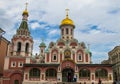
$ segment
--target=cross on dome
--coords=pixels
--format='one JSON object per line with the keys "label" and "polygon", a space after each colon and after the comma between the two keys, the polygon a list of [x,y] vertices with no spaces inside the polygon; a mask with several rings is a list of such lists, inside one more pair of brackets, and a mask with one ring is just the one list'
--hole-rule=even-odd
{"label": "cross on dome", "polygon": [[28,3],[27,2],[25,3],[26,7],[25,10],[27,10]]}
{"label": "cross on dome", "polygon": [[66,9],[66,18],[68,18],[68,13],[69,9]]}

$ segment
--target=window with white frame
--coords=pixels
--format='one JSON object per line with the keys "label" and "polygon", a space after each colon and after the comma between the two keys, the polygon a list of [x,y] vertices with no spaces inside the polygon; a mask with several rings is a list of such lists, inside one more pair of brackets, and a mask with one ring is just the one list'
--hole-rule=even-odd
{"label": "window with white frame", "polygon": [[18,67],[23,67],[23,62],[19,62],[18,65]]}
{"label": "window with white frame", "polygon": [[56,61],[57,59],[57,58],[56,54],[53,54],[53,61]]}
{"label": "window with white frame", "polygon": [[78,60],[82,60],[82,55],[80,54],[78,54]]}
{"label": "window with white frame", "polygon": [[16,67],[16,62],[14,61],[12,62],[11,63],[11,67]]}

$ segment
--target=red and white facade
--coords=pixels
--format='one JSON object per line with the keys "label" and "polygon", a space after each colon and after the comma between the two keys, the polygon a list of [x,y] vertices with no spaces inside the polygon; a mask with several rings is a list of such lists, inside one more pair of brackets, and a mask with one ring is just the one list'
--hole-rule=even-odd
{"label": "red and white facade", "polygon": [[[91,64],[91,53],[87,47],[86,46],[84,42],[78,42],[78,40],[74,38],[74,32],[75,26],[70,24],[71,23],[65,24],[61,24],[60,27],[61,33],[61,37],[56,41],[58,42],[50,42],[50,43],[47,48],[44,42],[41,43],[39,47],[40,47],[40,54],[35,56],[35,58],[32,58],[31,53],[32,55],[33,44],[33,40],[31,36],[28,28],[21,28],[24,27],[21,22],[21,24],[19,28],[16,32],[16,35],[14,35],[11,41],[11,44],[9,45],[8,54],[5,58],[3,82],[3,84],[40,84],[46,82],[48,82],[48,84],[52,83],[53,84],[59,82],[68,82],[68,76],[72,77],[71,78],[69,81],[69,82],[73,82],[74,75],[78,76],[77,77],[77,81],[75,81],[79,83],[81,82],[82,83],[87,82],[85,83],[90,84],[93,82],[97,84],[99,79],[103,81],[101,82],[105,84],[112,84],[113,80],[112,65],[102,64]],[[27,20],[28,14],[23,14],[23,18],[22,22],[26,24],[27,26]],[[103,73],[103,75],[100,74]]]}

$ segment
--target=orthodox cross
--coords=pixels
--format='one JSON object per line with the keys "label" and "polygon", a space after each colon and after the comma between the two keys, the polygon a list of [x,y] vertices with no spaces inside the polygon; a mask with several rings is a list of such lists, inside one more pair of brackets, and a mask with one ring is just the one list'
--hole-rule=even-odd
{"label": "orthodox cross", "polygon": [[28,3],[26,1],[25,6],[26,4],[26,11],[27,9]]}
{"label": "orthodox cross", "polygon": [[66,9],[66,16],[68,19],[68,13],[69,9]]}

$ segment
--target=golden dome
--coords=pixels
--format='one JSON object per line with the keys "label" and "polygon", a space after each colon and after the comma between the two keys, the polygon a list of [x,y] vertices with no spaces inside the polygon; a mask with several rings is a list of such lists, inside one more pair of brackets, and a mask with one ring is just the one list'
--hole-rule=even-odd
{"label": "golden dome", "polygon": [[68,18],[66,18],[62,20],[61,25],[74,25],[73,21],[70,19]]}
{"label": "golden dome", "polygon": [[28,12],[26,8],[23,12],[23,15],[28,15]]}
{"label": "golden dome", "polygon": [[26,3],[26,7],[24,11],[23,10],[23,15],[29,15],[27,9],[27,7],[28,3]]}
{"label": "golden dome", "polygon": [[69,20],[68,13],[68,9],[66,9],[67,13],[66,11],[66,18],[61,21],[61,25],[70,25],[74,26],[74,22],[70,19]]}

